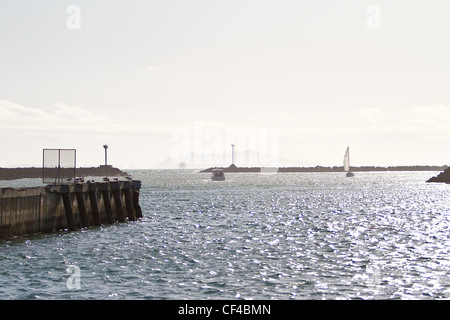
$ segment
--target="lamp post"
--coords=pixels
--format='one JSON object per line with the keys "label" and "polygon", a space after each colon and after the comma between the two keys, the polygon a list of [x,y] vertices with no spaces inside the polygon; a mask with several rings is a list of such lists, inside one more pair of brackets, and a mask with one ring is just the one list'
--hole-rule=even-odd
{"label": "lamp post", "polygon": [[232,151],[232,164],[230,165],[234,166],[234,155],[235,157],[234,150],[234,146],[236,145],[232,144],[231,143]]}
{"label": "lamp post", "polygon": [[105,167],[107,164],[107,153],[108,145],[104,144],[106,145],[103,145],[103,146],[105,150]]}

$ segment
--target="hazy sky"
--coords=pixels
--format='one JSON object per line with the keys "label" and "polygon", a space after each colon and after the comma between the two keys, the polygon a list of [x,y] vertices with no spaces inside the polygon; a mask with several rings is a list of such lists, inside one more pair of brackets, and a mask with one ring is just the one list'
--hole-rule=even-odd
{"label": "hazy sky", "polygon": [[[245,165],[249,160],[258,165],[341,165],[346,146],[351,146],[351,165],[381,165],[450,164],[450,2],[446,0],[423,1],[337,0],[300,1],[274,0],[151,0],[114,1],[108,0],[64,1],[0,0],[0,142],[2,147],[0,166],[41,166],[43,148],[76,148],[78,166],[97,166],[104,161],[103,144],[108,144],[108,163],[121,168],[151,168],[170,158],[175,164],[182,160],[192,167],[229,164],[232,160],[218,155],[231,152],[231,143],[236,144],[236,165]],[[246,149],[256,150],[274,157],[269,159],[242,153]]]}

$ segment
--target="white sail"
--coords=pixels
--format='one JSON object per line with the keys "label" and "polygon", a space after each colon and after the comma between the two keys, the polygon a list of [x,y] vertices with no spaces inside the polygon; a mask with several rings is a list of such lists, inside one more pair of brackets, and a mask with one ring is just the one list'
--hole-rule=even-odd
{"label": "white sail", "polygon": [[349,147],[347,147],[347,149],[345,153],[344,157],[343,166],[344,164],[344,169],[347,173],[350,169],[349,152]]}

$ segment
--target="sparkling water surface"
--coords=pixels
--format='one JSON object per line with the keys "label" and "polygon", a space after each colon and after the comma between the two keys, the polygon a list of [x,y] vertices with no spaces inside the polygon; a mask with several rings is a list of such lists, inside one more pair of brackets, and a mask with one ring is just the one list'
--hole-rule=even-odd
{"label": "sparkling water surface", "polygon": [[[134,178],[142,181],[140,200],[144,218],[135,222],[119,223],[72,232],[65,231],[0,242],[0,299],[326,299],[450,299],[450,205],[448,184],[430,184],[424,182],[439,172],[357,172],[354,178],[346,178],[344,173],[226,174],[226,181],[211,181],[209,175],[187,170],[130,170]],[[39,181],[30,178],[14,181],[2,181],[0,186],[22,187],[40,185]]]}

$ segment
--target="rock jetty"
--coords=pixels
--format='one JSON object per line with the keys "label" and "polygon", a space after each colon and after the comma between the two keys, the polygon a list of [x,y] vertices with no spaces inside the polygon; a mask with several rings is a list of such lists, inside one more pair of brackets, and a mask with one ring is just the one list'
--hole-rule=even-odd
{"label": "rock jetty", "polygon": [[[343,166],[325,167],[326,166],[304,167],[284,167],[274,168],[252,167],[238,167],[234,165],[230,165],[232,166],[222,168],[224,172],[233,173],[258,173],[268,171],[282,173],[305,172],[344,172]],[[447,166],[422,166],[419,165],[415,166],[393,166],[383,167],[369,166],[353,167],[351,168],[352,172],[361,172],[384,171],[440,171],[444,170],[448,168]],[[199,171],[203,173],[211,172],[214,167],[212,167]]]}
{"label": "rock jetty", "polygon": [[446,169],[438,175],[429,179],[425,182],[435,182],[446,183],[450,184],[450,167]]}
{"label": "rock jetty", "polygon": [[[29,167],[23,167],[21,168],[0,168],[0,180],[13,180],[27,178],[42,178],[43,172],[43,168]],[[128,174],[117,168],[108,165],[102,166],[96,167],[86,167],[76,168],[76,174],[78,177],[99,176],[119,177],[120,176],[128,176]]]}

